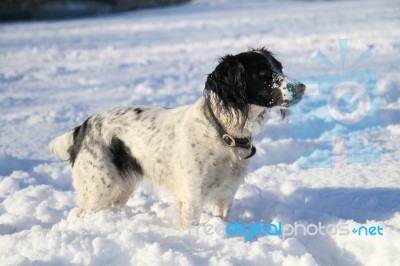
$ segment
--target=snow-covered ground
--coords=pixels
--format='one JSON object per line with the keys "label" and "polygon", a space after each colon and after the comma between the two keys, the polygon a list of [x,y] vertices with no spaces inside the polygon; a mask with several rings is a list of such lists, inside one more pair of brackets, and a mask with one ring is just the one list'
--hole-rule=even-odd
{"label": "snow-covered ground", "polygon": [[[0,25],[0,265],[250,265],[400,265],[400,77],[399,73],[400,51],[400,3],[396,1],[330,1],[326,2],[278,1],[221,1],[204,0],[177,7],[141,11],[105,17],[56,22],[17,23]],[[190,231],[179,231],[167,195],[156,196],[146,187],[134,193],[123,210],[105,210],[83,219],[76,218],[75,192],[72,187],[69,167],[51,156],[46,145],[52,138],[77,125],[93,113],[113,106],[141,104],[172,107],[193,102],[201,96],[206,74],[213,70],[220,55],[242,52],[249,47],[268,46],[283,63],[286,74],[295,77],[335,75],[337,70],[316,60],[318,50],[336,65],[341,65],[341,56],[338,39],[348,39],[346,61],[348,66],[370,47],[373,55],[358,66],[354,70],[371,69],[376,72],[381,128],[364,133],[361,140],[375,147],[381,154],[379,162],[349,164],[346,160],[346,142],[341,138],[334,139],[331,168],[299,168],[298,159],[306,144],[297,141],[289,123],[282,122],[275,111],[271,111],[266,121],[266,129],[257,139],[258,151],[245,182],[238,191],[228,222],[213,218],[206,209],[202,218],[203,225]],[[330,234],[271,236],[256,236],[248,242],[244,236],[210,233],[235,221],[239,223],[265,223],[308,226],[318,225],[347,228],[347,233],[330,230]],[[359,234],[349,231],[361,227],[383,229],[383,235]]]}

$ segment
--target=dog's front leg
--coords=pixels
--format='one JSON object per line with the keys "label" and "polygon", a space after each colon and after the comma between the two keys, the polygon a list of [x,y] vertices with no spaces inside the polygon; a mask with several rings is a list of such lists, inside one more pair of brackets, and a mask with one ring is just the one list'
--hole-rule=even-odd
{"label": "dog's front leg", "polygon": [[201,211],[201,198],[196,196],[192,195],[181,201],[180,206],[180,226],[182,230],[186,229],[190,226],[194,226],[198,225],[200,221]]}
{"label": "dog's front leg", "polygon": [[224,220],[227,220],[227,217],[230,211],[232,204],[234,195],[235,194],[223,197],[217,197],[214,202],[212,211],[213,215],[213,216],[218,217]]}
{"label": "dog's front leg", "polygon": [[233,179],[232,177],[232,179],[229,183],[224,185],[218,190],[214,199],[213,202],[212,210],[213,216],[218,217],[224,220],[227,220],[228,215],[230,211],[233,201],[235,195],[239,187],[240,182],[241,178]]}

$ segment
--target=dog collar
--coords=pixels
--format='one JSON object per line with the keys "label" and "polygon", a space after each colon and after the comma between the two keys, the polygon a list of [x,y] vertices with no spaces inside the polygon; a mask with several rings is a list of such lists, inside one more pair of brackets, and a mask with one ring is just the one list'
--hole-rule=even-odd
{"label": "dog collar", "polygon": [[226,132],[223,127],[219,122],[215,115],[210,106],[210,104],[207,100],[207,106],[212,119],[215,123],[217,127],[217,131],[219,134],[223,143],[228,146],[230,147],[234,147],[246,149],[251,150],[251,153],[243,159],[248,159],[252,157],[256,154],[256,147],[252,145],[251,138],[237,138],[233,137],[225,132]]}
{"label": "dog collar", "polygon": [[256,152],[256,149],[251,142],[249,138],[235,138],[231,136],[228,134],[223,134],[221,138],[222,140],[227,146],[232,147],[244,148],[245,149],[251,150],[251,151],[250,155],[246,156],[245,159],[248,159],[254,156]]}

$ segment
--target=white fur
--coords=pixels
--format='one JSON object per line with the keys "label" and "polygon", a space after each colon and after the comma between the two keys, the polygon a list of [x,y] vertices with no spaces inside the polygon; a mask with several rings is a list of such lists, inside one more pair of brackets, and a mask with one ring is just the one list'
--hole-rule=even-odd
{"label": "white fur", "polygon": [[[180,217],[180,224],[183,229],[192,224],[198,224],[202,208],[205,204],[210,203],[214,215],[225,219],[228,214],[235,194],[245,175],[248,161],[241,158],[251,153],[247,150],[228,146],[223,143],[213,121],[209,117],[204,97],[194,104],[173,109],[139,107],[144,111],[138,115],[134,111],[135,107],[120,107],[92,116],[88,121],[89,125],[81,148],[72,168],[73,181],[78,195],[79,215],[84,215],[89,212],[93,212],[109,206],[123,207],[140,180],[147,181],[157,188],[163,189],[171,193],[174,197],[174,205]],[[128,179],[122,177],[112,160],[108,148],[113,136],[117,136],[130,150],[131,155],[139,162],[144,172],[143,176],[134,174]],[[265,111],[264,107],[251,105],[249,115],[244,128],[238,128],[232,125],[226,128],[227,132],[235,137],[248,137],[253,135],[254,125],[259,124]],[[50,144],[51,151],[56,155],[65,160],[69,158],[68,148],[73,144],[72,130],[54,139]],[[222,125],[231,125],[229,121],[230,117],[225,113],[215,113]]]}
{"label": "white fur", "polygon": [[69,131],[64,134],[55,138],[49,143],[49,147],[52,153],[58,157],[63,160],[67,160],[71,157],[67,150],[73,143],[73,131]]}
{"label": "white fur", "polygon": [[[280,63],[272,58],[272,54],[263,48],[235,55],[225,55],[212,73],[207,76],[204,89],[205,97],[200,99],[194,104],[171,109],[143,107],[119,107],[94,115],[86,120],[82,125],[50,142],[50,150],[62,159],[71,161],[73,181],[78,195],[79,216],[111,206],[123,207],[139,182],[146,181],[156,188],[166,190],[174,196],[174,206],[179,214],[181,227],[199,223],[202,207],[206,204],[212,204],[213,215],[226,219],[236,192],[245,175],[248,163],[247,157],[255,151],[251,145],[244,145],[243,141],[237,140],[243,148],[229,146],[221,139],[222,135],[227,134],[234,138],[251,139],[258,130],[266,108],[277,106],[286,107],[299,102],[306,86],[297,82],[288,87],[288,80],[281,70]],[[272,77],[266,77],[264,73],[272,73]],[[251,103],[256,103],[263,106],[257,106]],[[260,67],[264,74],[260,75]]]}

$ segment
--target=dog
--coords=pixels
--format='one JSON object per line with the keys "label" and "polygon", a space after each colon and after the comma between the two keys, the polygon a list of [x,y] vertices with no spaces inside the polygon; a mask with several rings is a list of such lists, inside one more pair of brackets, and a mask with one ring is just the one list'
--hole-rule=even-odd
{"label": "dog", "polygon": [[250,158],[257,152],[252,142],[255,128],[261,124],[267,109],[275,107],[281,108],[283,117],[288,114],[288,107],[300,101],[306,88],[304,84],[287,78],[282,71],[282,65],[267,48],[258,48],[234,55],[229,54],[221,58],[214,71],[207,75],[203,96],[193,104],[172,109],[147,107],[143,106],[119,107],[91,116],[81,125],[54,139],[49,145],[53,154],[64,160],[68,160],[72,168],[73,184],[77,192],[79,209],[77,215],[81,217],[108,207],[123,207],[137,186],[142,181],[150,182],[156,189],[162,189],[171,193],[174,197],[174,206],[180,218],[180,225],[182,229],[199,224],[202,209],[205,204],[211,204],[213,216],[227,219],[235,194],[243,181]]}

